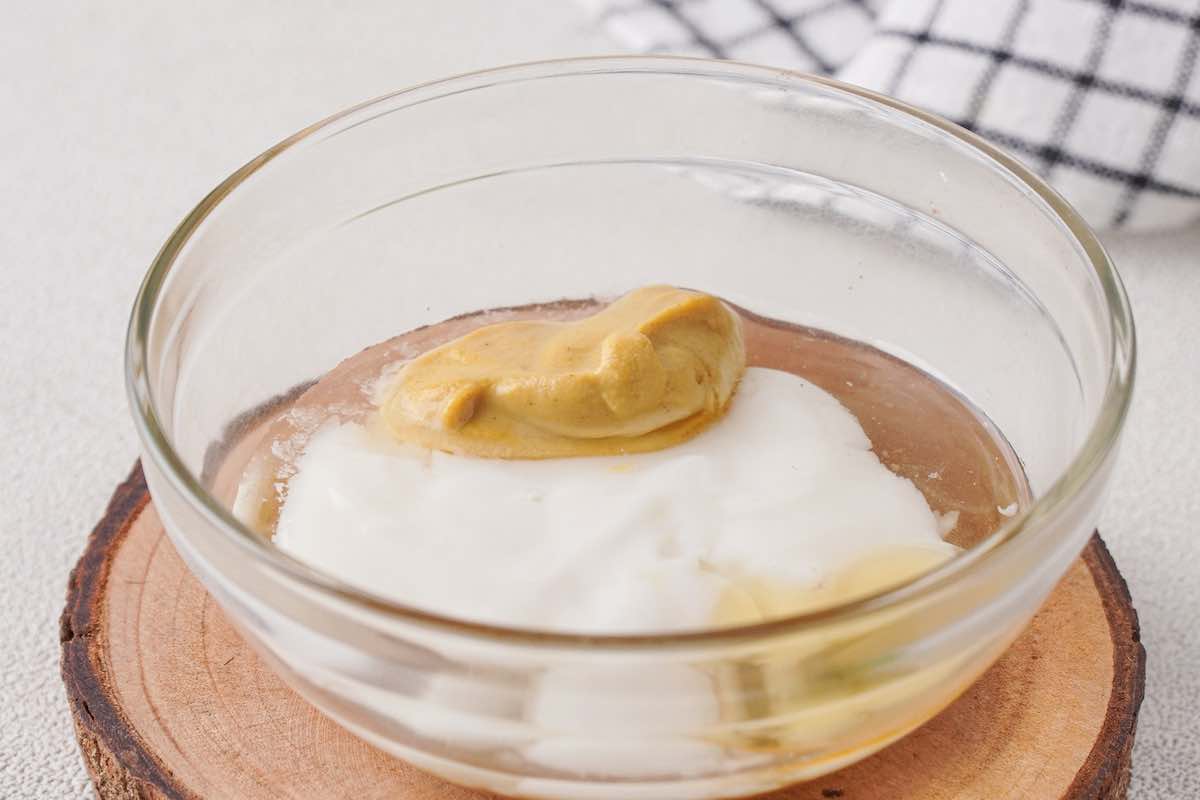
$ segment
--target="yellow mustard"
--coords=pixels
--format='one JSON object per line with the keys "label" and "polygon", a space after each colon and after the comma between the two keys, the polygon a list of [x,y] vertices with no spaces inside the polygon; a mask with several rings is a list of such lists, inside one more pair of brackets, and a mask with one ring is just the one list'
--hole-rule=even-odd
{"label": "yellow mustard", "polygon": [[492,458],[529,459],[645,452],[669,447],[695,435],[724,412],[746,364],[740,317],[718,299],[703,293],[666,286],[650,286],[631,291],[593,315],[578,321],[514,321],[483,327],[421,355],[401,368],[380,409],[385,423],[398,439],[443,451]]}

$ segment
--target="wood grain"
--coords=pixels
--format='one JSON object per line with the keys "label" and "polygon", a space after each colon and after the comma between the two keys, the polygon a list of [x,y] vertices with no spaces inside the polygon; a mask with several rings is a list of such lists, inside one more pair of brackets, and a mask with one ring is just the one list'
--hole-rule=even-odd
{"label": "wood grain", "polygon": [[[491,796],[447,785],[361,742],[307,705],[262,664],[184,565],[163,532],[138,467],[118,489],[71,577],[61,628],[63,674],[81,748],[100,798],[398,798],[402,800],[476,800]],[[1129,777],[1129,759],[1144,682],[1144,653],[1126,586],[1097,535],[1029,627],[999,662],[958,701],[916,732],[865,761],[828,776],[770,795],[770,800],[846,799],[945,800],[968,798],[1123,798]]]}

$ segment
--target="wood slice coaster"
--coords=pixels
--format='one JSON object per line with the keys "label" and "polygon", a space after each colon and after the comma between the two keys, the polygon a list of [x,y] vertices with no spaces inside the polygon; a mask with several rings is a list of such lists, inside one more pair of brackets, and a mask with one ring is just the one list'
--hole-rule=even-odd
{"label": "wood slice coaster", "polygon": [[[395,798],[399,800],[481,800],[489,795],[452,786],[377,750],[338,727],[286,687],[246,645],[174,551],[151,504],[139,466],[117,490],[70,578],[66,608],[61,619],[62,669],[80,746],[100,798]],[[868,759],[834,774],[769,795],[769,800],[844,798],[848,800],[947,800],[963,798],[1124,798],[1137,714],[1144,688],[1144,652],[1127,588],[1098,535],[1083,554],[1011,649],[962,697],[925,726]]]}

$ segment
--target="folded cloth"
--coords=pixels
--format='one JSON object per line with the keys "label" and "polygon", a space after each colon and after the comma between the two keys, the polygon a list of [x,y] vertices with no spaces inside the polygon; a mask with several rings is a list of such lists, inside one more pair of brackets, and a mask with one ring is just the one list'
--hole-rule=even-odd
{"label": "folded cloth", "polygon": [[884,93],[946,117],[1001,146],[1044,176],[1095,226],[1150,229],[1177,226],[1200,218],[1200,0],[585,0],[617,40],[636,51],[682,53],[768,64],[825,74]]}

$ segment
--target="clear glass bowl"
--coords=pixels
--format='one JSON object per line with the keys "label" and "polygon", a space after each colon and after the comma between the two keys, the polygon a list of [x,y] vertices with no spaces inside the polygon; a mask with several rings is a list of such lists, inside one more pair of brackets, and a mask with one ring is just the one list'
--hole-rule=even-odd
{"label": "clear glass bowl", "polygon": [[[1131,392],[1134,345],[1130,312],[1118,277],[1094,235],[1062,199],[1019,164],[967,132],[887,98],[827,80],[762,67],[689,59],[620,57],[527,64],[467,75],[392,94],[333,116],[287,139],[238,171],[201,202],[166,243],[136,300],[127,344],[128,385],[150,490],[173,543],[237,626],[299,693],[350,730],[414,764],[462,784],[538,798],[704,798],[741,796],[810,778],[866,756],[930,718],[975,679],[1018,633],[1081,549],[1092,529]],[[348,354],[407,330],[477,309],[617,293],[650,281],[702,288],[765,315],[857,338],[904,357],[963,392],[999,426],[1020,456],[1037,502],[963,556],[904,586],[839,607],[751,627],[665,636],[576,636],[472,624],[366,595],[273,549],[230,516],[228,488],[214,485],[221,448],[247,426],[246,412],[324,373]]]}

